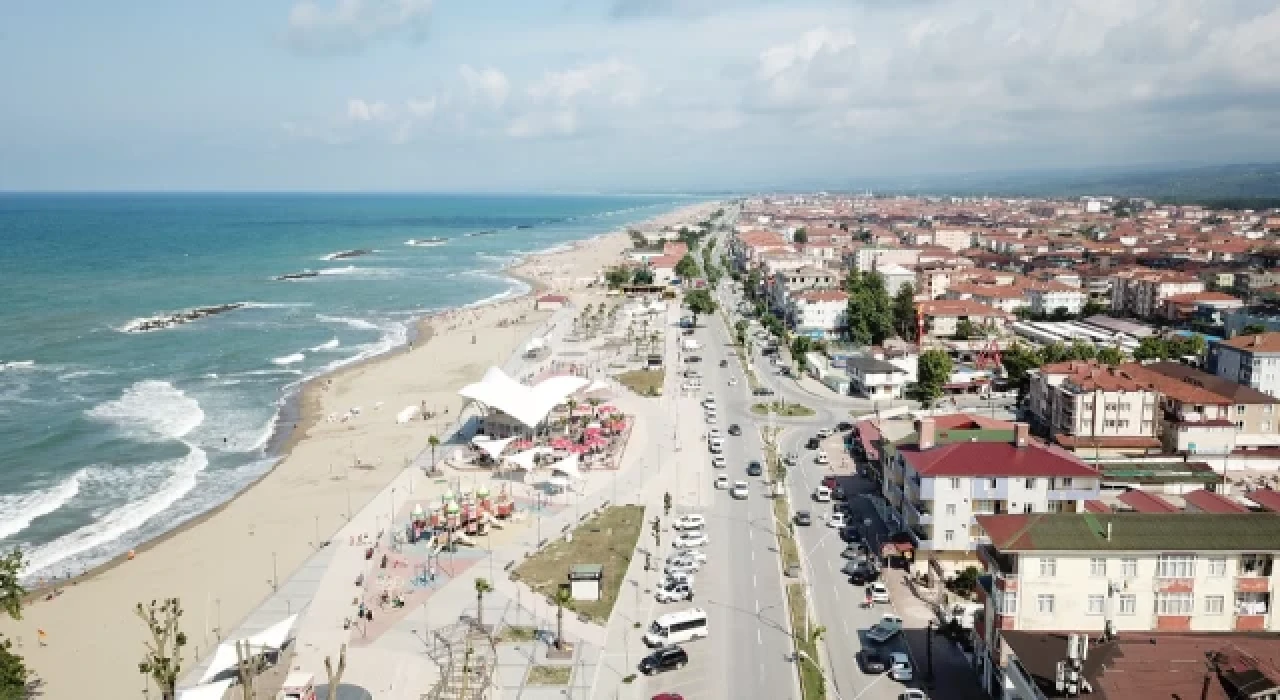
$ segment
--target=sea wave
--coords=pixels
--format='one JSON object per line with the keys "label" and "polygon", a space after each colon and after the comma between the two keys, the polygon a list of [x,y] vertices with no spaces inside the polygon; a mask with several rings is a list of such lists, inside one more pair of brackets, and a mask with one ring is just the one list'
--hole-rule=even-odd
{"label": "sea wave", "polygon": [[352,250],[337,251],[325,255],[320,258],[323,261],[328,261],[348,259],[370,255],[379,251],[369,249],[350,249]]}
{"label": "sea wave", "polygon": [[276,365],[285,366],[305,361],[306,357],[304,353],[295,353],[285,356],[273,358],[271,362]]}
{"label": "sea wave", "polygon": [[23,494],[7,494],[0,497],[0,539],[8,538],[26,529],[34,520],[57,510],[74,498],[79,491],[86,470],[82,469],[49,488]]}
{"label": "sea wave", "polygon": [[398,268],[365,267],[350,265],[343,267],[326,268],[318,271],[321,276],[334,276],[366,281],[375,280],[395,279],[404,277],[410,272],[406,269]]}
{"label": "sea wave", "polygon": [[36,365],[35,361],[25,360],[23,361],[16,361],[0,362],[0,371],[33,369]]}
{"label": "sea wave", "polygon": [[178,439],[184,436],[200,424],[205,416],[200,404],[167,381],[157,380],[142,380],[125,389],[119,399],[111,400],[97,405],[86,412],[90,418],[111,424],[131,437],[146,441]]}
{"label": "sea wave", "polygon": [[337,337],[332,339],[314,347],[310,348],[310,352],[317,352],[336,349],[340,346],[340,341]]}
{"label": "sea wave", "polygon": [[114,372],[103,370],[76,370],[57,376],[58,381],[67,382],[82,378],[93,376],[108,376],[114,374]]}
{"label": "sea wave", "polygon": [[77,530],[31,550],[27,556],[24,574],[29,577],[74,557],[111,544],[165,511],[195,488],[198,474],[208,466],[207,455],[201,448],[189,445],[189,452],[183,457],[166,464],[169,475],[160,487],[145,497],[112,509],[103,517]]}
{"label": "sea wave", "polygon": [[348,325],[350,327],[359,330],[380,330],[377,325],[369,321],[362,319],[346,317],[339,317],[317,314],[316,320],[327,323],[336,323]]}
{"label": "sea wave", "polygon": [[304,308],[314,306],[309,302],[244,302],[243,308],[252,309],[270,309],[293,308]]}
{"label": "sea wave", "polygon": [[512,283],[506,290],[474,302],[465,305],[463,308],[475,308],[493,304],[528,293],[531,289],[530,285],[518,280],[510,280]]}

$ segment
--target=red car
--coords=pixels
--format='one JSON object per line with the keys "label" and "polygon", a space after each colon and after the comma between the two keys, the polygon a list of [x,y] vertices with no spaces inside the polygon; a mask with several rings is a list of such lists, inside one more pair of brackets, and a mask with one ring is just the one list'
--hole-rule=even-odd
{"label": "red car", "polygon": [[835,489],[837,485],[837,478],[833,475],[828,475],[824,477],[822,484],[827,488],[830,489]]}
{"label": "red car", "polygon": [[663,693],[653,696],[652,700],[683,700],[683,696],[677,693]]}

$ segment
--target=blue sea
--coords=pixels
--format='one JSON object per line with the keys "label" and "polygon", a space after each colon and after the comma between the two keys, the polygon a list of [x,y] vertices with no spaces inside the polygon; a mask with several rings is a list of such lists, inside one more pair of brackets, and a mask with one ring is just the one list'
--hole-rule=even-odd
{"label": "blue sea", "polygon": [[[28,575],[73,573],[102,562],[225,501],[272,466],[271,439],[279,413],[305,380],[404,344],[416,319],[430,312],[499,300],[527,290],[503,271],[522,256],[606,233],[688,203],[675,197],[558,196],[139,194],[48,195],[0,194],[0,547],[22,546],[28,554]],[[149,332],[129,332],[145,320],[195,308],[243,303],[232,311]],[[275,277],[305,271],[317,276],[286,282]],[[355,249],[372,253],[340,259],[333,254]]]}

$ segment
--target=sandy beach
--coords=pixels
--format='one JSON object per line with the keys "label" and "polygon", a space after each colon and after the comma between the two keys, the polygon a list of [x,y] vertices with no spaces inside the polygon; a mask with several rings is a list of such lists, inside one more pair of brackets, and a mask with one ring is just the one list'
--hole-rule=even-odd
{"label": "sandy beach", "polygon": [[[507,359],[551,314],[534,309],[534,296],[547,289],[565,295],[578,306],[604,294],[602,289],[583,285],[605,267],[618,261],[631,242],[625,233],[612,233],[583,242],[564,252],[529,257],[510,273],[528,281],[535,291],[521,297],[424,319],[414,345],[311,382],[300,396],[298,421],[282,448],[283,457],[272,471],[220,508],[140,548],[134,560],[119,559],[59,588],[60,594],[47,601],[43,595],[30,602],[10,632],[30,668],[44,681],[44,697],[135,697],[147,684],[136,668],[143,651],[144,627],[133,611],[135,603],[169,597],[180,597],[184,611],[183,628],[189,639],[185,669],[216,646],[220,632],[231,630],[309,556],[405,468],[409,461],[426,448],[431,434],[445,440],[463,407],[456,390]],[[645,223],[649,227],[692,220],[715,205],[694,205]],[[434,414],[399,424],[396,415],[411,406]],[[47,633],[43,644],[37,644],[37,629]]]}

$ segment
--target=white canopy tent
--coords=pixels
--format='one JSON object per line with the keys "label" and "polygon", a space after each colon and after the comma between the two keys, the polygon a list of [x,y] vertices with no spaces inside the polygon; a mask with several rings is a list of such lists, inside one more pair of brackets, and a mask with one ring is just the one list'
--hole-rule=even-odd
{"label": "white canopy tent", "polygon": [[497,460],[502,452],[515,438],[511,437],[500,439],[491,439],[483,435],[477,435],[472,439],[472,444],[483,451],[492,459]]}
{"label": "white canopy tent", "polygon": [[[215,654],[204,674],[200,677],[200,683],[205,684],[226,671],[236,668],[238,661],[235,641],[228,640],[217,647]],[[255,647],[250,644],[250,652],[255,655],[263,653],[270,650],[264,647]]]}
{"label": "white canopy tent", "polygon": [[575,479],[581,478],[581,474],[579,470],[580,457],[576,453],[571,455],[551,465],[550,469],[553,473],[558,472],[570,478]]}
{"label": "white canopy tent", "polygon": [[555,406],[564,402],[569,396],[585,387],[589,382],[584,378],[573,376],[557,376],[546,379],[534,386],[529,386],[516,381],[499,368],[491,367],[480,381],[463,387],[458,393],[464,398],[482,404],[488,408],[499,410],[511,416],[528,428],[533,428],[543,421]]}
{"label": "white canopy tent", "polygon": [[581,393],[586,394],[595,394],[608,392],[611,390],[611,386],[606,382],[602,380],[593,380],[588,386],[583,389]]}
{"label": "white canopy tent", "polygon": [[281,650],[293,636],[293,628],[298,618],[296,613],[246,639],[229,640],[219,645],[207,669],[200,679],[200,683],[204,684],[226,671],[236,667],[238,663],[237,642],[247,642],[251,653],[255,655]]}
{"label": "white canopy tent", "polygon": [[177,693],[177,700],[222,700],[227,690],[233,683],[233,679],[224,679],[216,682],[199,685],[184,689],[179,689]]}
{"label": "white canopy tent", "polygon": [[248,640],[252,646],[260,646],[272,650],[281,650],[292,638],[293,628],[298,618],[297,614],[290,616],[255,635],[251,636]]}
{"label": "white canopy tent", "polygon": [[534,461],[537,456],[553,452],[552,448],[544,447],[536,447],[508,456],[504,458],[507,462],[527,471],[532,471],[534,468]]}

